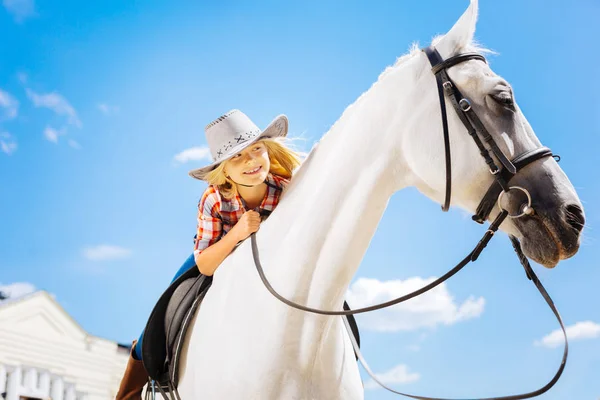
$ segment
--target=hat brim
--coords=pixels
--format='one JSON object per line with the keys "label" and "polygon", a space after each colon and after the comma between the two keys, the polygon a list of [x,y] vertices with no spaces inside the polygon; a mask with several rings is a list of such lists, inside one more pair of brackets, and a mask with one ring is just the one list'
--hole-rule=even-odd
{"label": "hat brim", "polygon": [[206,166],[192,170],[188,172],[189,176],[199,180],[205,180],[206,175],[213,170],[220,164],[237,154],[260,139],[268,138],[283,137],[287,136],[289,123],[288,122],[288,117],[282,114],[274,118],[270,124],[257,136],[230,149],[222,159],[214,162]]}

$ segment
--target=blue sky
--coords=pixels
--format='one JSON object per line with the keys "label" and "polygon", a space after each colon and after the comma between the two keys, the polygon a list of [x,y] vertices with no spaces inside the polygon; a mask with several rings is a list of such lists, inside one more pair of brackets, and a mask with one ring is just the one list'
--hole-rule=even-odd
{"label": "blue sky", "polygon": [[[206,186],[187,176],[187,170],[203,163],[204,125],[228,109],[240,108],[263,128],[276,114],[285,113],[290,119],[290,136],[303,136],[306,151],[362,92],[415,41],[425,46],[434,35],[446,32],[467,7],[467,0],[282,2],[161,2],[4,0],[0,15],[0,255],[0,287],[15,290],[45,289],[51,293],[89,333],[125,343],[137,337],[157,297],[192,249],[197,201]],[[598,233],[600,190],[597,160],[600,143],[600,82],[597,77],[600,4],[596,0],[560,1],[481,0],[476,39],[500,54],[489,58],[493,69],[513,85],[518,102],[542,142],[562,156],[561,164],[585,204],[588,223],[580,254],[549,271],[534,265],[570,329],[570,356],[563,377],[543,399],[597,399],[600,395],[600,337]],[[371,317],[359,317],[364,353],[376,373],[397,372],[390,378],[397,389],[430,396],[494,396],[533,390],[548,381],[558,364],[563,350],[548,337],[559,325],[524,274],[505,236],[497,236],[480,259],[448,282],[438,300],[439,309],[422,315],[409,308]],[[473,223],[458,209],[446,214],[414,190],[405,190],[392,199],[353,284],[366,284],[377,293],[405,288],[444,273],[468,252],[486,228]],[[379,332],[377,321],[410,316],[410,321]],[[366,399],[392,399],[383,390],[367,390]]]}

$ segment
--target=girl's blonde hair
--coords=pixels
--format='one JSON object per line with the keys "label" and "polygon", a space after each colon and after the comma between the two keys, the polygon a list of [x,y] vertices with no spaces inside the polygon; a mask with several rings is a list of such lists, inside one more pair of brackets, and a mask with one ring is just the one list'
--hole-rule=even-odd
{"label": "girl's blonde hair", "polygon": [[[258,140],[256,143],[263,143],[267,149],[270,162],[270,168],[269,172],[287,179],[290,179],[294,170],[301,164],[301,153],[293,149],[290,143],[291,139],[283,137],[278,137],[274,138],[266,138]],[[221,195],[226,199],[231,199],[236,196],[237,192],[236,185],[231,179],[227,177],[224,171],[227,159],[205,175],[204,179],[209,185],[213,185],[217,187]]]}

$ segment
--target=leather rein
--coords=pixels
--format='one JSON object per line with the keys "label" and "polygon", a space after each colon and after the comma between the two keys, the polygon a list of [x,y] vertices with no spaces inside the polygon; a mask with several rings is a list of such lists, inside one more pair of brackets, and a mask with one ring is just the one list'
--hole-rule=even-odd
{"label": "leather rein", "polygon": [[[475,261],[497,231],[506,218],[517,218],[534,214],[531,197],[528,191],[521,187],[508,185],[509,181],[524,167],[536,161],[550,156],[555,157],[549,148],[543,147],[524,153],[510,160],[506,157],[474,111],[469,100],[464,97],[448,75],[447,69],[457,64],[470,60],[487,61],[482,55],[475,53],[465,53],[444,60],[433,46],[423,49],[429,60],[437,82],[444,135],[446,168],[446,190],[442,211],[448,211],[451,197],[451,167],[450,146],[445,98],[447,97],[475,143],[495,179],[481,201],[472,220],[482,224],[489,216],[496,203],[501,210],[481,239],[469,254],[452,269],[436,280],[415,291],[386,302],[353,310],[334,311],[317,309],[298,304],[280,295],[271,285],[265,275],[261,265],[255,232],[250,236],[254,261],[261,280],[272,295],[289,306],[304,311],[324,315],[344,316],[378,310],[409,300],[436,287],[457,273],[468,264]],[[568,344],[566,332],[562,319],[552,300],[532,268],[527,258],[523,253],[518,239],[511,235],[510,240],[528,279],[532,281],[554,314],[561,327],[565,343],[562,360],[558,369],[553,378],[544,386],[534,391],[523,394],[484,398],[479,400],[515,400],[531,398],[545,393],[558,381],[565,367],[568,354]],[[518,214],[512,215],[501,205],[501,197],[512,190],[519,190],[527,195],[527,203],[522,205]],[[399,392],[386,386],[373,374],[361,353],[354,337],[350,334],[350,338],[356,353],[364,368],[375,381],[391,392],[415,399],[426,400],[452,400],[450,399],[419,396]],[[344,317],[345,325],[350,333],[348,322]],[[499,167],[491,154],[500,162]]]}

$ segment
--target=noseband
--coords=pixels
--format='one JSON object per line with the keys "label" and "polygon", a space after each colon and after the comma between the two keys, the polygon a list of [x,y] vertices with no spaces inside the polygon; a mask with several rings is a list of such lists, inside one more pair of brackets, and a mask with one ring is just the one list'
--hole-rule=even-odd
{"label": "noseband", "polygon": [[[447,69],[457,64],[470,60],[486,61],[482,55],[474,53],[465,53],[443,60],[437,50],[433,46],[424,50],[432,66],[432,71],[436,78],[440,102],[445,148],[446,182],[445,198],[442,207],[442,211],[448,211],[451,197],[451,158],[445,97],[447,97],[478,148],[494,180],[481,201],[472,219],[481,224],[487,220],[496,203],[500,211],[474,249],[456,266],[438,279],[415,291],[387,302],[354,310],[334,311],[320,310],[295,303],[280,295],[271,285],[265,275],[261,266],[255,232],[250,236],[254,261],[260,277],[266,287],[277,299],[290,306],[300,310],[323,315],[333,315],[344,316],[372,311],[388,307],[405,301],[431,290],[454,275],[470,262],[475,261],[497,231],[506,218],[519,218],[534,214],[531,197],[527,189],[519,186],[509,186],[510,180],[526,166],[536,161],[553,155],[549,148],[543,147],[523,153],[511,160],[506,157],[474,111],[469,100],[464,97],[448,75]],[[488,398],[482,398],[479,400],[515,400],[531,398],[546,392],[558,381],[565,367],[568,353],[568,344],[564,324],[553,302],[531,267],[527,258],[523,253],[517,238],[510,236],[513,247],[525,271],[526,275],[534,284],[545,300],[557,319],[563,332],[565,343],[562,361],[554,377],[544,386],[538,390],[523,394]],[[410,398],[424,400],[450,400],[448,399],[418,396],[395,391],[384,384],[373,374],[361,353],[354,336],[350,334],[350,339],[361,363],[374,380],[387,390]],[[512,215],[502,205],[503,196],[511,191],[521,191],[527,196],[527,202],[521,206],[517,214]],[[344,322],[350,333],[348,321],[344,318]]]}

